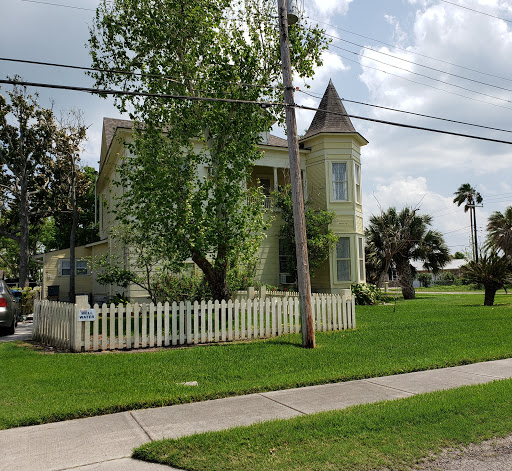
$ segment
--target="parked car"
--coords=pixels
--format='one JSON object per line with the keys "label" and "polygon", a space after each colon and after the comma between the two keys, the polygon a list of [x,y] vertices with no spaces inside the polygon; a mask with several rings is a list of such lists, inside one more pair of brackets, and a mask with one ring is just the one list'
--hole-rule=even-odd
{"label": "parked car", "polygon": [[17,325],[20,311],[20,306],[18,301],[12,294],[4,280],[0,280],[0,329],[2,333],[13,334]]}

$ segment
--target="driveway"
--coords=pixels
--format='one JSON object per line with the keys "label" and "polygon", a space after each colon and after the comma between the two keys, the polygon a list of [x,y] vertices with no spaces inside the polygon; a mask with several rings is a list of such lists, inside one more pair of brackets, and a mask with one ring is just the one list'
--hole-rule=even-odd
{"label": "driveway", "polygon": [[4,335],[0,334],[0,342],[19,341],[23,341],[32,339],[32,329],[33,325],[32,321],[26,321],[24,322],[19,322],[13,335]]}

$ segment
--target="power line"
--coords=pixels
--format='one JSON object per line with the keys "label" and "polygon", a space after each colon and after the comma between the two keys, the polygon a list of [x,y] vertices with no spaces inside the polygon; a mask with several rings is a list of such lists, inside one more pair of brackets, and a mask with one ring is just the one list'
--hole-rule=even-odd
{"label": "power line", "polygon": [[512,144],[512,142],[508,141],[500,140],[478,136],[458,133],[430,128],[389,121],[360,116],[349,114],[345,114],[337,112],[299,105],[294,105],[298,108],[306,110],[323,112],[340,116],[345,116],[350,118],[357,119],[400,127],[444,134],[481,140],[492,142],[508,144]]}
{"label": "power line", "polygon": [[[446,118],[429,115],[402,110],[368,103],[341,98],[342,101],[350,103],[392,111],[406,114],[449,122],[459,124],[481,128],[491,130],[503,132],[512,133],[512,130],[508,130],[481,125],[465,122],[450,119]],[[320,99],[321,96],[301,90],[299,88],[298,92],[311,96],[311,97]]]}
{"label": "power line", "polygon": [[[512,89],[510,89],[478,80],[467,77],[449,72],[433,67],[425,65],[391,54],[376,50],[376,49],[346,40],[337,36],[331,35],[324,32],[324,36],[339,40],[358,47],[395,59],[424,68],[447,75],[472,82],[483,85],[503,90],[508,92],[512,92]],[[434,79],[428,76],[422,74],[418,74],[433,80],[438,80],[448,84],[450,83],[439,79]],[[415,73],[407,69],[403,69],[394,65],[382,62],[387,65],[408,71],[411,73]],[[333,45],[331,46],[352,53],[354,52],[343,48]],[[370,57],[364,56],[374,60],[379,61]]]}
{"label": "power line", "polygon": [[[48,62],[31,60],[0,57],[0,61],[4,61],[11,62],[45,66],[87,71],[102,72],[113,74],[128,75],[140,77],[150,77],[168,80],[183,85],[182,78],[175,77],[163,74],[148,73],[106,69],[82,66]],[[218,83],[223,83],[232,85],[243,86],[266,89],[284,89],[280,86],[264,85],[253,84],[244,82],[235,82],[212,79],[211,81]],[[197,80],[196,78],[184,77],[185,79]]]}
{"label": "power line", "polygon": [[446,0],[439,0],[445,3],[447,3],[457,7],[461,8],[493,18],[499,19],[506,22],[512,23],[512,20],[510,20],[494,15],[487,13],[474,9]]}
{"label": "power line", "polygon": [[362,64],[358,61],[351,59],[340,54],[332,53],[336,55],[341,58],[359,65],[360,67],[374,70],[393,76],[412,83],[427,87],[470,100],[505,109],[512,110],[512,108],[505,106],[471,97],[458,93],[448,90],[443,89],[438,87],[413,80],[391,72],[367,65]]}
{"label": "power line", "polygon": [[[249,104],[258,105],[264,107],[276,107],[291,106],[285,103],[275,102],[266,102],[236,99],[179,95],[129,91],[106,89],[100,89],[63,85],[0,79],[0,83],[12,85],[16,85],[76,91],[100,95],[115,95],[119,96],[123,95],[172,99],[181,100]],[[485,141],[512,145],[512,141],[507,141],[460,133],[411,125],[403,123],[382,120],[349,114],[347,114],[300,105],[295,104],[296,108],[313,111],[318,111],[330,114],[379,123],[399,127],[443,134],[474,139]]]}
{"label": "power line", "polygon": [[429,79],[434,81],[443,83],[449,86],[457,88],[491,98],[510,103],[512,103],[512,101],[510,100],[499,97],[482,92],[477,91],[466,87],[448,82],[444,80],[432,77],[428,75],[417,72],[411,71],[411,70],[376,59],[335,45],[331,45],[331,47],[342,50],[363,58],[366,58],[373,61],[378,62],[384,65],[408,72],[408,73]]}
{"label": "power line", "polygon": [[68,5],[64,4],[48,2],[44,1],[34,0],[22,0],[20,1],[38,4],[48,5],[62,7],[68,8],[95,12],[97,10],[81,7]]}
{"label": "power line", "polygon": [[[178,83],[183,84],[178,78],[162,74],[147,73],[117,70],[113,70],[89,67],[65,64],[31,60],[8,58],[0,57],[0,61],[4,61],[11,62],[54,67],[76,70],[104,72],[126,75],[150,77],[169,80]],[[434,119],[486,129],[498,131],[512,133],[512,131],[503,129],[459,121],[402,110],[342,98],[343,101],[382,109]],[[242,82],[236,82],[220,81],[214,80],[215,82],[241,86],[269,89],[281,89],[284,87],[278,86],[261,85]],[[299,89],[298,91],[302,93],[316,98],[320,97]]]}
{"label": "power line", "polygon": [[66,90],[83,92],[92,94],[120,96],[122,95],[173,99],[195,101],[220,102],[244,104],[255,104],[263,107],[280,106],[288,106],[284,103],[274,102],[266,102],[225,98],[220,98],[193,96],[185,95],[163,94],[120,90],[91,88],[65,85],[42,83],[30,82],[15,80],[0,79],[0,84],[19,85],[24,86]]}
{"label": "power line", "polygon": [[305,18],[316,22],[353,35],[374,41],[381,44],[391,47],[391,48],[407,52],[422,57],[456,67],[483,75],[508,81],[512,81],[511,78],[501,76],[464,66],[448,61],[430,56],[414,51],[391,44],[378,39],[356,33],[352,31],[315,19],[310,17]]}

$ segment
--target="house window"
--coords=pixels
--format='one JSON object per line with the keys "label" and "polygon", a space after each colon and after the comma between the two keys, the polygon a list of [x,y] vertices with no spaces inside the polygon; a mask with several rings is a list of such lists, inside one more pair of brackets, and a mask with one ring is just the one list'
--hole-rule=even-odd
{"label": "house window", "polygon": [[347,201],[347,169],[346,163],[332,163],[332,172],[333,194],[333,199],[336,201]]}
{"label": "house window", "polygon": [[88,275],[88,265],[86,260],[76,260],[76,275]]}
{"label": "house window", "polygon": [[361,169],[360,165],[356,164],[355,165],[355,181],[356,197],[356,201],[357,203],[361,203],[362,199],[361,188]]}
{"label": "house window", "polygon": [[359,268],[359,277],[360,281],[365,281],[365,276],[364,251],[364,247],[363,238],[359,236],[358,241],[358,246]]}
{"label": "house window", "polygon": [[286,250],[285,244],[285,240],[283,239],[279,239],[279,272],[282,273],[287,273],[289,272],[290,262],[290,257]]}
{"label": "house window", "polygon": [[70,274],[70,260],[68,259],[60,259],[59,262],[59,275],[62,276],[69,276]]}
{"label": "house window", "polygon": [[[70,264],[70,259],[60,259],[58,263],[58,270],[59,276],[70,276],[71,271]],[[77,259],[75,262],[75,273],[77,276],[84,275],[88,275],[89,273],[88,265],[87,260],[83,260]]]}
{"label": "house window", "polygon": [[337,274],[337,282],[346,281],[351,281],[351,269],[350,246],[350,237],[340,237],[336,244],[336,252]]}

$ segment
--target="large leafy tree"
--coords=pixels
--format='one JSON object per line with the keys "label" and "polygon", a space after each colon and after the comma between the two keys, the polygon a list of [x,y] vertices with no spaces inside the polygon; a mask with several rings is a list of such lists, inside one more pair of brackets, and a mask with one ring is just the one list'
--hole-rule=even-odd
{"label": "large leafy tree", "polygon": [[[69,180],[69,166],[61,160],[56,169],[55,184],[54,191],[58,193],[56,203],[58,204],[59,210],[53,212],[47,222],[48,226],[48,232],[41,241],[44,246],[45,250],[57,250],[69,248],[72,225],[72,212],[69,199],[70,188],[66,186],[66,180]],[[76,165],[76,193],[77,221],[75,240],[77,246],[84,245],[98,240],[98,228],[95,222],[95,185],[96,171],[93,167]]]}
{"label": "large leafy tree", "polygon": [[474,258],[478,261],[478,244],[476,220],[476,214],[475,205],[482,203],[483,199],[479,192],[468,183],[466,183],[461,185],[455,193],[454,192],[455,197],[452,201],[459,206],[464,205],[464,212],[470,212],[470,221],[472,241],[474,254]]}
{"label": "large leafy tree", "polygon": [[484,306],[492,306],[494,302],[496,291],[512,281],[512,274],[510,260],[506,257],[501,257],[495,250],[491,250],[486,253],[477,261],[471,261],[466,265],[461,268],[463,276],[472,282],[484,285],[485,294],[484,301]]}
{"label": "large leafy tree", "polygon": [[421,260],[425,269],[437,273],[450,259],[449,251],[444,242],[442,235],[437,231],[429,229],[433,218],[429,215],[418,215],[416,209],[407,207],[398,212],[394,207],[378,216],[371,216],[366,232],[368,246],[372,248],[374,253],[369,257],[373,262],[373,267],[378,273],[378,278],[381,283],[392,264],[396,267],[404,299],[415,299],[415,293],[413,285],[415,274],[414,268],[410,262],[414,260]]}
{"label": "large leafy tree", "polygon": [[489,217],[487,227],[490,244],[497,249],[502,251],[506,255],[512,257],[512,206],[508,206],[503,213],[496,211]]}
{"label": "large leafy tree", "polygon": [[29,285],[29,267],[31,251],[30,236],[31,227],[43,217],[48,208],[48,186],[50,181],[53,164],[54,138],[57,132],[57,128],[52,110],[41,108],[33,97],[28,94],[25,88],[15,87],[12,92],[7,92],[10,102],[0,95],[0,166],[2,170],[0,176],[0,235],[14,241],[19,247],[19,284],[24,287]]}
{"label": "large leafy tree", "polygon": [[[252,198],[246,184],[252,165],[261,157],[257,147],[262,132],[268,131],[275,120],[282,119],[283,107],[264,108],[256,104],[224,101],[203,101],[201,96],[219,100],[282,101],[282,88],[271,86],[280,82],[281,66],[275,2],[266,0],[116,0],[102,2],[98,8],[89,43],[93,66],[102,70],[93,74],[98,86],[122,86],[126,91],[192,97],[180,99],[123,95],[116,100],[120,110],[131,110],[131,117],[136,121],[133,157],[126,159],[120,171],[120,182],[126,190],[115,211],[119,222],[129,227],[132,234],[139,234],[164,263],[175,267],[189,257],[202,269],[215,299],[226,299],[229,295],[227,271],[255,253],[264,223],[259,198]],[[289,30],[293,72],[301,78],[312,76],[326,44],[319,29],[294,26]],[[208,167],[208,175],[198,175],[197,168]]]}

